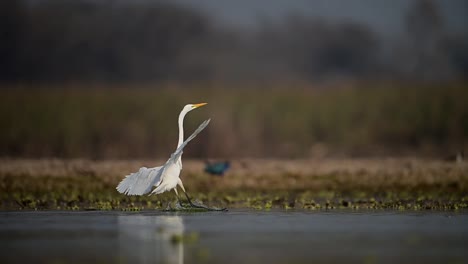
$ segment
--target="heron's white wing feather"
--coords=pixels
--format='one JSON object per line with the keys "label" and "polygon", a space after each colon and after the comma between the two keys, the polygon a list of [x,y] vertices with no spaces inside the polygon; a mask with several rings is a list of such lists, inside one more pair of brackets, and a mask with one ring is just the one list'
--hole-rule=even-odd
{"label": "heron's white wing feather", "polygon": [[151,191],[152,186],[159,184],[161,180],[161,176],[164,170],[163,166],[158,167],[150,168],[144,167],[140,168],[138,172],[132,173],[126,176],[119,184],[116,189],[121,193],[128,195],[142,195],[147,193]]}
{"label": "heron's white wing feather", "polygon": [[207,119],[209,120],[206,120],[201,124],[199,126],[185,141],[181,144],[171,156],[169,160],[171,160],[175,161],[181,156],[183,152],[183,148],[200,133],[209,123],[211,119]]}

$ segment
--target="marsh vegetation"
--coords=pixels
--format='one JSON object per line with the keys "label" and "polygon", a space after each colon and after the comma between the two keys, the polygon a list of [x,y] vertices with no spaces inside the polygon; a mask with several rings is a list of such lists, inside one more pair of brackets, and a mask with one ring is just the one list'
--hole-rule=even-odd
{"label": "marsh vegetation", "polygon": [[[0,131],[0,175],[1,209],[52,209],[125,210],[164,209],[175,200],[173,193],[155,197],[129,197],[116,193],[115,186],[124,176],[144,166],[152,167],[164,162],[176,146],[176,116],[186,102],[208,101],[210,105],[187,118],[186,131],[194,129],[202,119],[212,117],[211,124],[184,153],[185,162],[182,177],[190,194],[203,203],[233,208],[284,209],[390,208],[395,209],[466,209],[468,173],[466,162],[449,156],[467,150],[468,127],[467,88],[463,84],[427,85],[406,88],[361,83],[330,89],[316,89],[307,85],[300,85],[285,89],[270,87],[267,94],[261,87],[244,89],[213,89],[207,87],[168,85],[153,89],[142,86],[108,87],[99,85],[88,89],[78,89],[72,85],[65,89],[57,87],[3,87],[0,103],[0,122],[5,126]],[[230,159],[233,165],[224,177],[213,177],[203,172],[203,161],[199,158]]]}
{"label": "marsh vegetation", "polygon": [[309,84],[274,84],[262,86],[229,87],[183,86],[173,84],[150,86],[116,86],[96,85],[83,89],[85,85],[29,86],[18,85],[3,87],[0,99],[0,156],[38,158],[50,157],[104,159],[164,159],[175,149],[177,125],[175,121],[182,106],[191,102],[209,102],[209,106],[193,114],[186,122],[186,131],[192,131],[203,120],[209,117],[213,119],[210,125],[185,152],[184,158],[242,158],[246,157],[281,158],[363,157],[410,156],[432,157],[441,159],[467,149],[468,127],[467,84],[422,85],[371,83],[338,83],[333,87],[322,87]]}
{"label": "marsh vegetation", "polygon": [[[468,208],[468,164],[414,159],[339,159],[333,160],[239,160],[232,162],[232,169],[222,178],[203,173],[203,162],[196,160],[186,160],[181,176],[189,193],[200,202],[214,206],[226,206],[230,208],[249,208],[261,210],[282,209],[320,210],[325,209],[346,209],[447,210],[460,210]],[[165,209],[176,202],[175,195],[171,193],[155,196],[126,196],[118,193],[114,188],[123,176],[152,161],[100,161],[78,160],[14,160],[2,159],[0,163],[0,185],[1,206],[2,210],[130,210]]]}

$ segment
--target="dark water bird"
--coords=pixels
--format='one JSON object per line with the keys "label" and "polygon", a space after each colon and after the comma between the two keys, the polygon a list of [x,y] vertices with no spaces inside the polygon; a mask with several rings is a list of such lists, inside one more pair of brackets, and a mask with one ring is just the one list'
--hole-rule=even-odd
{"label": "dark water bird", "polygon": [[229,161],[217,162],[212,162],[206,161],[205,164],[205,172],[206,172],[212,175],[223,176],[226,171],[230,168],[230,163]]}

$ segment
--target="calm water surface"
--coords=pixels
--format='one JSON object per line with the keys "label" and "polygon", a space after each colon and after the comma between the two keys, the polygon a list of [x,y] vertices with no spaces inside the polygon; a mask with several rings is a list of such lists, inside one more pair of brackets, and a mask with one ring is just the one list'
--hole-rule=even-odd
{"label": "calm water surface", "polygon": [[[276,211],[266,212],[233,210],[228,212],[188,213],[170,213],[154,211],[138,212],[0,212],[0,263],[186,263],[333,263],[337,262],[374,263],[468,263],[468,213],[436,212],[354,212],[350,211],[328,212]],[[179,243],[177,237],[185,237],[185,242]]]}

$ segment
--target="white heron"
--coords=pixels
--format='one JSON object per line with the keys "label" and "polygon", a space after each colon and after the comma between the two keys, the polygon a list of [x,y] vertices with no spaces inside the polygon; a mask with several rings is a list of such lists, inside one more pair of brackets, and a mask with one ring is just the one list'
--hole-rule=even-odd
{"label": "white heron", "polygon": [[[177,185],[181,188],[191,206],[211,210],[227,210],[224,208],[220,209],[216,208],[210,208],[205,206],[193,204],[185,189],[179,176],[182,169],[182,162],[181,157],[183,152],[183,148],[210,123],[210,119],[206,120],[184,141],[184,135],[183,122],[186,114],[191,111],[207,104],[208,103],[200,103],[198,104],[187,104],[180,113],[178,118],[179,136],[177,148],[164,165],[158,167],[148,168],[144,167],[140,168],[138,172],[132,173],[128,175],[120,182],[116,188],[118,192],[128,195],[142,195],[151,192],[150,195],[155,194],[159,194],[168,191],[174,190],[180,205],[182,206],[177,190]],[[154,185],[155,189],[151,190]]]}

